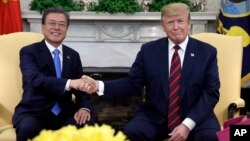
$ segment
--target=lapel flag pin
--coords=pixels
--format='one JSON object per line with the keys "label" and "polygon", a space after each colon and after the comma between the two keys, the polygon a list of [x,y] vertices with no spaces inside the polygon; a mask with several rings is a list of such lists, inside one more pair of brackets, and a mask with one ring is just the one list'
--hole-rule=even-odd
{"label": "lapel flag pin", "polygon": [[67,59],[70,59],[70,56],[67,56]]}
{"label": "lapel flag pin", "polygon": [[194,53],[191,53],[191,57],[194,57],[195,56]]}

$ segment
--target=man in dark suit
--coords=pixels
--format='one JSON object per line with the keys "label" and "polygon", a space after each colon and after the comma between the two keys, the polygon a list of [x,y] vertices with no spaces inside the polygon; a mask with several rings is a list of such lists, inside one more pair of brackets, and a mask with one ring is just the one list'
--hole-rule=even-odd
{"label": "man in dark suit", "polygon": [[[22,74],[23,88],[23,94],[22,99],[15,109],[13,120],[14,127],[16,128],[17,137],[17,141],[26,141],[36,136],[43,129],[58,129],[69,124],[76,125],[77,127],[81,127],[86,123],[91,121],[90,109],[90,105],[88,102],[88,97],[77,90],[84,81],[81,77],[83,74],[82,66],[79,54],[72,49],[62,44],[63,41],[66,35],[69,24],[69,15],[60,8],[53,7],[44,12],[42,19],[42,29],[45,39],[39,42],[26,46],[20,50],[20,66]],[[72,101],[72,94],[75,94],[75,101]],[[56,49],[58,54],[54,54]],[[57,62],[53,61],[57,60]]]}
{"label": "man in dark suit", "polygon": [[102,95],[102,97],[108,99],[119,98],[123,96],[129,96],[138,93],[144,86],[146,90],[145,101],[139,108],[134,117],[126,126],[124,132],[131,141],[159,141],[169,137],[169,141],[182,141],[186,140],[197,141],[217,141],[216,132],[220,130],[220,125],[213,111],[215,106],[218,101],[220,84],[218,72],[217,59],[217,52],[215,48],[210,45],[192,38],[188,34],[191,24],[189,7],[185,4],[181,3],[175,3],[164,6],[161,16],[163,28],[167,35],[167,37],[143,44],[130,70],[128,77],[123,79],[108,81],[96,81],[96,87],[98,95]]}

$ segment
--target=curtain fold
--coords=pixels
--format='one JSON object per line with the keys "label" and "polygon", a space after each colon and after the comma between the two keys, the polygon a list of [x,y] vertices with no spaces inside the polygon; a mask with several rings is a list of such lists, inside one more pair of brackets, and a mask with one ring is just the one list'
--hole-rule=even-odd
{"label": "curtain fold", "polygon": [[5,34],[16,32],[21,32],[23,30],[22,27],[21,11],[20,6],[20,0],[0,0],[0,35]]}

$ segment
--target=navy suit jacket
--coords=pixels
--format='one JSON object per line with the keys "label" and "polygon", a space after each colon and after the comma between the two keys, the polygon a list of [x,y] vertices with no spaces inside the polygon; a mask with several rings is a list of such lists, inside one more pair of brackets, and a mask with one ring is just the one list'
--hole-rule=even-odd
{"label": "navy suit jacket", "polygon": [[[22,99],[15,109],[13,120],[14,125],[21,119],[27,115],[30,115],[38,117],[41,116],[45,116],[51,112],[51,108],[54,106],[55,102],[58,102],[61,109],[61,113],[72,113],[72,117],[74,112],[83,107],[90,109],[90,106],[87,100],[87,96],[75,90],[65,91],[65,86],[68,79],[75,79],[80,78],[83,74],[82,66],[80,58],[78,53],[72,49],[64,45],[62,46],[63,54],[63,59],[62,78],[60,79],[56,78],[56,73],[52,56],[44,40],[43,41],[36,43],[23,47],[20,51],[20,66],[22,75],[23,87],[23,94]],[[76,105],[72,100],[72,94],[76,95]]]}
{"label": "navy suit jacket", "polygon": [[[104,98],[108,99],[117,97],[128,96],[138,93],[145,85],[146,93],[145,101],[136,114],[137,118],[139,118],[160,124],[166,123],[167,119],[168,97],[168,81],[169,77],[168,52],[168,38],[161,38],[161,39],[144,44],[138,54],[129,72],[129,77],[122,79],[111,81],[105,81]],[[218,121],[213,111],[214,108],[219,98],[219,91],[220,85],[217,62],[217,52],[215,48],[210,45],[192,38],[190,36],[187,46],[182,67],[181,90],[181,108],[180,106],[182,120],[188,117],[192,119],[196,124],[195,129],[206,128],[214,128],[220,129]]]}

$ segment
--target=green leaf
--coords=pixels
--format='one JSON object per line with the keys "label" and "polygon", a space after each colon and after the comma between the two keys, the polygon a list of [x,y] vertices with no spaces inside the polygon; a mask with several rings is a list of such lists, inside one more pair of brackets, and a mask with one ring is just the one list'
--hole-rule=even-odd
{"label": "green leaf", "polygon": [[117,13],[123,13],[121,12],[128,14],[132,14],[136,12],[141,12],[142,10],[140,6],[137,1],[138,0],[99,0],[98,4],[94,4],[90,6],[91,7],[87,9],[90,11],[103,12],[108,12],[112,14]]}
{"label": "green leaf", "polygon": [[178,2],[187,4],[190,8],[190,11],[193,12],[198,11],[198,9],[193,7],[190,2],[190,0],[153,0],[151,4],[149,6],[149,11],[153,12],[157,12],[161,11],[162,7],[167,4]]}
{"label": "green leaf", "polygon": [[32,0],[30,4],[29,3],[30,9],[31,10],[35,10],[40,12],[41,13],[45,10],[50,7],[57,6],[62,7],[64,10],[69,12],[70,11],[80,11],[84,10],[84,5],[78,1],[70,0]]}

